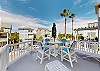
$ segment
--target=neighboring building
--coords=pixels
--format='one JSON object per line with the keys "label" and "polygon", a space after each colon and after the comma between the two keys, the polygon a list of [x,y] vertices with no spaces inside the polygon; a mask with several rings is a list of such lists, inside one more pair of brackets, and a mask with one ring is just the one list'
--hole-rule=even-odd
{"label": "neighboring building", "polygon": [[1,27],[0,25],[0,47],[5,45],[7,42],[7,34],[8,30],[5,30],[5,27]]}
{"label": "neighboring building", "polygon": [[19,31],[19,39],[26,40],[32,40],[36,34],[36,36],[43,36],[44,38],[45,34],[50,35],[50,31],[48,29],[42,28],[34,28],[36,29],[28,28],[20,28],[18,29]]}
{"label": "neighboring building", "polygon": [[37,28],[36,32],[38,32],[35,34],[43,36],[47,35],[51,35],[51,31],[45,28]]}
{"label": "neighboring building", "polygon": [[[32,40],[34,36],[35,32],[34,34],[34,29],[28,28],[18,28],[19,32],[19,39],[24,40],[22,41],[26,40],[30,40],[28,39]],[[30,34],[31,34],[31,35],[30,36]]]}
{"label": "neighboring building", "polygon": [[7,33],[3,32],[0,32],[0,47],[6,44],[7,42]]}
{"label": "neighboring building", "polygon": [[92,39],[96,39],[94,38],[98,37],[98,29],[97,22],[92,22],[94,23],[88,23],[88,26],[84,27],[85,28],[80,28],[74,29],[77,35],[78,34],[82,34],[85,38],[85,39],[89,39],[87,38]]}

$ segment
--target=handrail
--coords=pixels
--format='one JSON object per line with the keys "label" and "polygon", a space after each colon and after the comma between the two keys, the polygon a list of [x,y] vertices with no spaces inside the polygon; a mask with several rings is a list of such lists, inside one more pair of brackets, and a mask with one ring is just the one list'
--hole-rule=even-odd
{"label": "handrail", "polygon": [[6,71],[7,68],[9,64],[10,64],[17,60],[23,56],[27,53],[31,51],[32,49],[33,42],[31,41],[24,41],[26,42],[22,42],[13,44],[8,44],[0,48],[0,71]]}
{"label": "handrail", "polygon": [[8,53],[7,49],[8,45],[6,45],[0,48],[1,51],[0,52],[0,71],[6,71],[7,66],[8,62]]}
{"label": "handrail", "polygon": [[[94,42],[86,41],[77,41],[77,45],[76,49],[77,51],[87,55],[90,55],[95,57],[99,57],[100,59],[100,48],[98,46],[98,42]],[[100,43],[99,42],[99,44],[100,44]]]}

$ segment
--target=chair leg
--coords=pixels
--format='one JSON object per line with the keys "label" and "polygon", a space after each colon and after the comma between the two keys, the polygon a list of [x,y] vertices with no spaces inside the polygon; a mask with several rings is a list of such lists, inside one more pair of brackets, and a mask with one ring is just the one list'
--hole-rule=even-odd
{"label": "chair leg", "polygon": [[38,58],[38,51],[36,54],[36,61]]}
{"label": "chair leg", "polygon": [[63,56],[61,54],[61,61],[63,61]]}
{"label": "chair leg", "polygon": [[43,58],[44,54],[43,53],[41,59],[40,64],[42,64],[43,60]]}
{"label": "chair leg", "polygon": [[48,71],[48,69],[46,65],[45,66],[45,71]]}
{"label": "chair leg", "polygon": [[49,57],[49,61],[50,59],[50,48],[49,51],[49,56],[48,54]]}
{"label": "chair leg", "polygon": [[70,62],[72,69],[73,67],[72,60],[70,55],[68,55],[69,57]]}
{"label": "chair leg", "polygon": [[63,61],[63,53],[61,48],[61,61]]}
{"label": "chair leg", "polygon": [[77,55],[75,55],[75,62],[79,62],[77,60]]}
{"label": "chair leg", "polygon": [[50,59],[50,54],[49,56],[49,61]]}

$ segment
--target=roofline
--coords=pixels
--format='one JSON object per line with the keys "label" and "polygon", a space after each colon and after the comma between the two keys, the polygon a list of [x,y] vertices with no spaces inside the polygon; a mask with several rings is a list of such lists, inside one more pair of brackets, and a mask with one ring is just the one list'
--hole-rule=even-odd
{"label": "roofline", "polygon": [[97,27],[91,27],[89,28],[82,28],[74,29],[74,31],[78,31],[87,30],[95,30],[99,28]]}

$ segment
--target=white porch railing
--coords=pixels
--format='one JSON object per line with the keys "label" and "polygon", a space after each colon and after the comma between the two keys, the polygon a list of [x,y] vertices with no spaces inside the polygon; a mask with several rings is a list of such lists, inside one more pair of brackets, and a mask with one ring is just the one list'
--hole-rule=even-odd
{"label": "white porch railing", "polygon": [[9,44],[4,46],[0,48],[0,71],[6,71],[7,68],[9,64],[10,64],[17,60],[23,56],[27,53],[31,51],[32,47],[31,48],[32,42],[33,41],[25,41],[27,42],[23,42],[15,44]]}
{"label": "white porch railing", "polygon": [[[90,56],[92,57],[96,57],[100,58],[100,47],[98,47],[98,42],[94,42],[86,41],[79,41],[78,40],[77,45],[76,51]],[[100,43],[99,42],[99,44],[100,44]]]}
{"label": "white porch railing", "polygon": [[[5,45],[5,46],[0,48],[0,71],[6,71],[7,68],[9,64],[10,64],[17,60],[23,56],[27,53],[29,53],[32,49],[32,41],[25,41],[27,42],[23,42],[15,44],[11,44]],[[93,42],[83,41],[79,41],[77,42],[77,46],[76,50],[79,52],[81,52],[87,55],[90,55],[91,57],[91,55],[95,57],[99,57],[100,59],[100,48],[98,48],[98,42]]]}
{"label": "white porch railing", "polygon": [[8,62],[8,58],[9,58],[8,54],[9,54],[7,49],[8,45],[6,45],[2,48],[0,48],[0,71],[6,71],[7,66]]}

